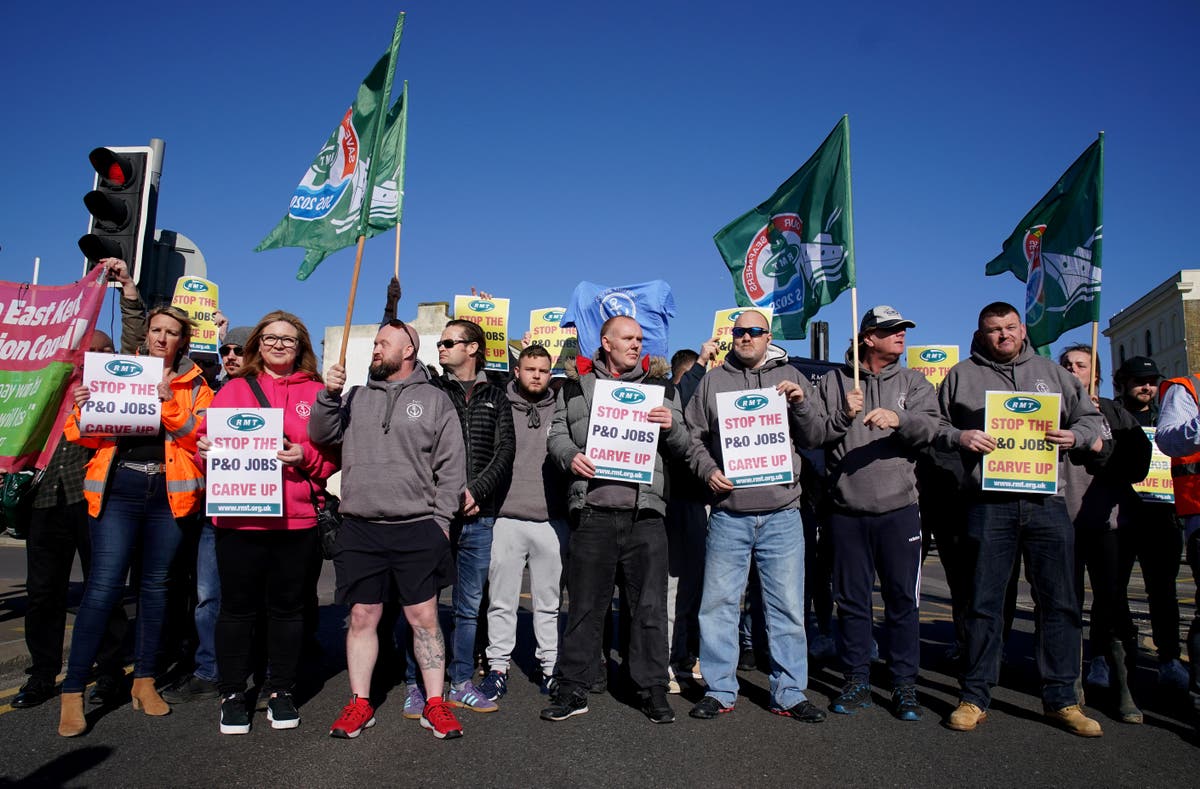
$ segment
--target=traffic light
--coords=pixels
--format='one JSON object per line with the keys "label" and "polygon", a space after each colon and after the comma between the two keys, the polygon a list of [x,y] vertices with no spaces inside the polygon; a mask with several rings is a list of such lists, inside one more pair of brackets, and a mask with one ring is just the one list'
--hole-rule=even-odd
{"label": "traffic light", "polygon": [[161,142],[156,147],[153,140],[151,146],[113,147],[99,147],[90,152],[89,159],[95,171],[94,188],[82,199],[91,216],[88,233],[79,239],[79,247],[85,256],[84,273],[108,256],[125,260],[135,283],[140,282],[142,266],[150,256],[154,230],[159,176],[161,165]]}

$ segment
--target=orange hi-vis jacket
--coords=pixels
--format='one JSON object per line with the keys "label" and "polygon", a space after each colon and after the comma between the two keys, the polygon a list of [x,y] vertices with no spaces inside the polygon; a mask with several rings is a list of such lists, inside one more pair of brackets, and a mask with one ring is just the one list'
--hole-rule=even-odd
{"label": "orange hi-vis jacket", "polygon": [[[165,436],[165,471],[168,502],[174,517],[180,518],[200,511],[204,496],[204,474],[194,461],[198,427],[213,398],[214,394],[203,378],[199,367],[188,360],[190,367],[171,381],[172,399],[162,403],[161,420]],[[102,509],[104,492],[117,454],[117,439],[112,437],[80,435],[78,424],[79,410],[77,405],[64,427],[65,438],[75,443],[97,450],[85,469],[84,492],[90,517],[99,517]]]}
{"label": "orange hi-vis jacket", "polygon": [[[1200,450],[1184,457],[1171,458],[1171,465],[1176,511],[1180,517],[1200,514]],[[1187,389],[1193,399],[1200,407],[1200,399],[1197,395],[1197,385],[1200,381],[1200,376],[1193,375],[1186,377],[1170,379],[1161,382],[1159,390],[1159,399],[1161,403],[1169,386],[1180,385]]]}

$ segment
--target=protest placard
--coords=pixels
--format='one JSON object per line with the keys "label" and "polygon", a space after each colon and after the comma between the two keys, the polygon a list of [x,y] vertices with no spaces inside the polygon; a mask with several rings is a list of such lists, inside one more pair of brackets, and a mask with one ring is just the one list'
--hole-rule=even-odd
{"label": "protest placard", "polygon": [[712,336],[718,343],[718,352],[709,362],[707,366],[711,369],[721,364],[732,347],[732,329],[739,316],[748,309],[752,309],[765,317],[769,328],[773,314],[773,307],[760,307],[750,308],[740,307],[735,309],[718,310],[715,314]]}
{"label": "protest placard", "polygon": [[983,457],[982,489],[986,491],[1012,491],[1053,494],[1058,490],[1058,448],[1044,438],[1047,431],[1058,429],[1061,395],[1007,391],[987,391],[985,397],[985,432],[996,440],[998,448]]}
{"label": "protest placard", "polygon": [[596,467],[596,478],[652,484],[660,425],[648,421],[649,410],[662,405],[665,390],[661,386],[636,384],[597,379],[593,396],[586,450],[586,455]]}
{"label": "protest placard", "polygon": [[559,326],[565,312],[563,306],[533,309],[530,314],[530,342],[544,347],[551,355],[551,374],[560,375],[565,373],[564,363],[566,359],[578,353],[577,333],[575,327],[565,327]]}
{"label": "protest placard", "polygon": [[1146,501],[1167,502],[1174,503],[1173,482],[1171,471],[1171,459],[1160,450],[1155,442],[1156,429],[1151,427],[1142,427],[1152,446],[1152,454],[1149,473],[1145,479],[1133,485],[1134,490],[1140,498]]}
{"label": "protest placard", "polygon": [[218,309],[218,286],[209,280],[194,276],[186,276],[178,279],[170,305],[183,309],[196,324],[196,328],[191,337],[189,351],[217,353],[219,344],[218,331],[215,321],[215,314]]}
{"label": "protest placard", "polygon": [[157,357],[94,353],[85,353],[83,383],[91,390],[90,399],[82,405],[78,423],[81,435],[154,435],[159,432],[161,423],[161,402],[158,396],[158,385],[163,379],[163,360]]}
{"label": "protest placard", "polygon": [[31,285],[27,283],[0,282],[0,472],[13,472],[47,465],[57,445],[57,439],[74,404],[69,392],[81,381],[80,365],[91,338],[105,292],[106,273],[104,266],[95,266],[78,282],[65,286]]}
{"label": "protest placard", "polygon": [[906,363],[908,368],[922,373],[935,388],[944,380],[950,369],[959,361],[959,347],[955,345],[923,345],[906,347]]}
{"label": "protest placard", "polygon": [[484,334],[486,343],[485,354],[485,369],[505,371],[509,370],[509,354],[507,341],[509,309],[509,298],[485,298],[468,295],[455,295],[454,300],[454,318],[473,322],[479,325]]}
{"label": "protest placard", "polygon": [[212,443],[207,459],[206,516],[282,516],[282,465],[276,454],[283,449],[283,410],[275,408],[210,408],[207,412],[207,434]]}
{"label": "protest placard", "polygon": [[716,397],[721,451],[723,459],[723,474],[737,487],[751,487],[791,483],[793,479],[792,457],[786,399],[772,387],[753,390],[716,393]]}

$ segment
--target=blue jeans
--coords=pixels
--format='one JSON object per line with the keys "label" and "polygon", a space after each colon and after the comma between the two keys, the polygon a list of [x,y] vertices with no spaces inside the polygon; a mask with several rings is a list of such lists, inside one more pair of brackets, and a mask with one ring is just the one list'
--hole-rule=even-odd
{"label": "blue jeans", "polygon": [[787,709],[805,700],[808,681],[808,660],[804,621],[804,534],[799,511],[794,508],[764,513],[735,513],[714,509],[709,520],[703,593],[700,611],[700,658],[709,694],[725,705],[734,705],[738,693],[737,666],[739,650],[738,625],[740,600],[746,587],[751,557],[755,560],[760,578],[771,663],[769,682],[772,705]]}
{"label": "blue jeans", "polygon": [[197,599],[194,617],[197,635],[194,675],[200,679],[217,682],[218,676],[215,642],[215,632],[221,604],[221,588],[217,564],[215,541],[215,529],[210,520],[206,519],[202,523],[197,552],[196,569]]}
{"label": "blue jeans", "polygon": [[457,685],[471,679],[474,669],[474,653],[481,602],[490,564],[494,517],[480,517],[464,522],[458,538],[456,553],[457,576],[452,597],[453,621],[454,625],[449,672],[451,683]]}
{"label": "blue jeans", "polygon": [[998,682],[1003,636],[1005,594],[1018,555],[1023,555],[1036,612],[1038,669],[1042,680],[1042,696],[1045,707],[1054,710],[1077,703],[1074,686],[1080,668],[1081,618],[1075,590],[1074,569],[1074,531],[1063,497],[1013,494],[979,494],[968,509],[965,549],[976,558],[971,601],[965,618],[966,668],[962,684],[962,699],[987,710],[993,686]]}
{"label": "blue jeans", "polygon": [[63,692],[83,692],[113,608],[120,603],[134,546],[141,545],[141,568],[134,650],[135,678],[154,677],[166,606],[168,569],[182,538],[182,532],[170,510],[166,495],[166,479],[164,474],[148,474],[115,466],[99,518],[89,518],[92,558],[91,570],[75,622]]}

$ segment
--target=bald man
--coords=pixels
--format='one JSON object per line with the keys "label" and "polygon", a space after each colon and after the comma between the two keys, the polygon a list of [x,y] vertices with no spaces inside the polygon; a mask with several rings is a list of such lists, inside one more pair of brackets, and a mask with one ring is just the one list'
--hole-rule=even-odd
{"label": "bald man", "polygon": [[[732,349],[722,364],[706,374],[688,404],[686,414],[690,435],[689,461],[695,474],[707,483],[714,497],[707,537],[704,582],[699,618],[701,638],[700,660],[709,692],[689,711],[692,718],[709,719],[733,711],[739,687],[736,673],[739,654],[738,618],[742,593],[746,587],[751,558],[756,561],[762,586],[772,668],[769,679],[771,712],[803,722],[820,723],[826,714],[805,697],[808,682],[807,645],[804,627],[804,532],[799,509],[801,460],[797,447],[813,448],[822,428],[825,415],[809,381],[789,362],[785,350],[771,344],[772,336],[767,318],[756,310],[744,310],[734,323]],[[737,482],[724,474],[723,448],[733,436],[722,432],[723,422],[718,406],[718,394],[764,390],[786,401],[788,425],[779,431],[778,451],[790,455],[791,479],[767,484],[748,475],[735,475]]]}
{"label": "bald man", "polygon": [[[569,380],[560,390],[546,448],[552,461],[572,476],[568,497],[568,511],[573,521],[566,578],[570,602],[568,621],[559,653],[559,684],[550,706],[540,713],[544,720],[558,721],[587,712],[587,694],[601,649],[604,616],[608,613],[618,567],[626,581],[622,593],[632,617],[628,660],[629,674],[642,699],[642,711],[653,723],[671,723],[675,716],[667,700],[668,656],[666,621],[667,555],[664,452],[680,457],[686,453],[688,439],[675,389],[669,380],[648,376],[648,358],[642,355],[643,331],[635,319],[619,316],[608,319],[601,328],[601,346],[591,360],[578,358],[579,380]],[[595,479],[596,467],[585,453],[597,379],[665,387],[663,405],[649,410],[647,419],[660,427],[652,481],[648,484]]]}

